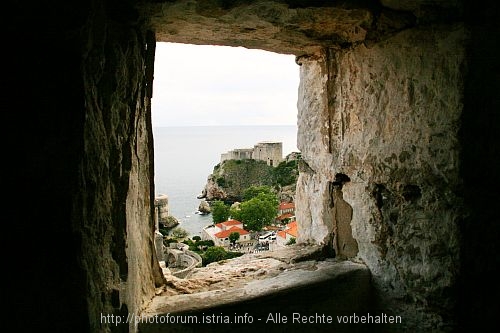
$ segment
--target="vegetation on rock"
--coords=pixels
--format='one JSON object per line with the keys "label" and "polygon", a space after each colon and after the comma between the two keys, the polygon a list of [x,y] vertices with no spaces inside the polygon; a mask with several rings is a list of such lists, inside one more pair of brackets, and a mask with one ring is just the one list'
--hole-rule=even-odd
{"label": "vegetation on rock", "polygon": [[173,228],[174,228],[179,225],[179,221],[173,216],[167,216],[164,220],[159,223],[159,231],[163,236],[167,236]]}
{"label": "vegetation on rock", "polygon": [[285,161],[279,164],[273,171],[273,175],[274,185],[278,185],[282,187],[292,185],[297,182],[298,174],[298,160],[292,160],[287,162]]}
{"label": "vegetation on rock", "polygon": [[184,238],[188,236],[188,232],[185,230],[179,227],[176,227],[170,231],[170,236],[175,239],[180,239]]}
{"label": "vegetation on rock", "polygon": [[209,264],[210,263],[228,259],[231,259],[243,255],[243,253],[235,252],[230,252],[226,251],[223,247],[217,246],[212,246],[214,247],[210,247],[201,255],[202,259],[202,265],[205,266]]}
{"label": "vegetation on rock", "polygon": [[[213,172],[209,177],[209,183],[205,189],[205,193],[212,193],[208,196],[208,200],[223,200],[229,203],[242,201],[248,199],[244,197],[244,191],[251,187],[269,186],[277,195],[282,190],[294,193],[296,184],[298,177],[298,162],[300,159],[300,153],[294,153],[287,156],[287,158],[276,167],[269,166],[263,161],[250,159],[242,160],[227,160],[215,166]],[[210,191],[207,187],[212,187],[212,191]]]}
{"label": "vegetation on rock", "polygon": [[218,200],[211,202],[211,209],[213,222],[214,224],[222,222],[227,221],[230,215],[230,207],[223,202],[223,201]]}
{"label": "vegetation on rock", "polygon": [[[189,250],[198,253],[202,258],[202,265],[205,266],[210,263],[233,258],[243,255],[243,253],[226,251],[223,247],[216,246],[212,240],[202,240],[199,236],[195,236],[191,239],[187,238],[181,242],[189,246]],[[165,246],[169,246],[169,243],[176,243],[178,239],[170,238],[165,238],[164,241]]]}

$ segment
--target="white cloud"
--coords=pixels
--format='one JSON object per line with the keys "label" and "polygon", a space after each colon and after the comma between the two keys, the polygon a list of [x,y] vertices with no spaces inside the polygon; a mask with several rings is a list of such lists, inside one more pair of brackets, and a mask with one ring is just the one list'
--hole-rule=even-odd
{"label": "white cloud", "polygon": [[153,126],[228,125],[295,125],[297,116],[297,94],[299,82],[299,72],[293,55],[285,55],[252,49],[216,46],[198,46],[185,44],[157,43],[153,89],[152,108]]}

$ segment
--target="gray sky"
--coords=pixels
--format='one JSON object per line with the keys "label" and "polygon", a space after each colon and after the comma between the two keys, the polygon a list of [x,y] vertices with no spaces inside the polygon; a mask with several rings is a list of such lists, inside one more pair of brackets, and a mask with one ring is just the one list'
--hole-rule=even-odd
{"label": "gray sky", "polygon": [[299,68],[293,55],[285,55],[259,50],[252,50],[239,47],[205,46],[165,43],[157,43],[156,47],[154,80],[153,85],[152,112],[153,126],[201,126],[224,125],[297,125],[297,94],[299,83]]}

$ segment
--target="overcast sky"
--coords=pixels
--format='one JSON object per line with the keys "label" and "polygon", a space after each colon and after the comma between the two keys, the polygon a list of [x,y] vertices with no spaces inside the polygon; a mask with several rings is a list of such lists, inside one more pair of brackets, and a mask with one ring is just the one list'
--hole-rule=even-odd
{"label": "overcast sky", "polygon": [[205,46],[165,43],[157,43],[156,48],[152,106],[153,126],[201,126],[224,125],[297,125],[297,95],[299,83],[299,68],[293,55],[285,55],[239,47]]}

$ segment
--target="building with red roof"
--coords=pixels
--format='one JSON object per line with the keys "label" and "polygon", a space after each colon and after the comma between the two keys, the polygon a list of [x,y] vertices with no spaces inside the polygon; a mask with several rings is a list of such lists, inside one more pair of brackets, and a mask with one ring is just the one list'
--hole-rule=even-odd
{"label": "building with red roof", "polygon": [[229,229],[235,226],[239,228],[243,229],[243,223],[237,220],[229,220],[227,221],[215,224],[215,233]]}
{"label": "building with red roof", "polygon": [[214,240],[215,245],[220,246],[225,246],[229,245],[230,241],[229,240],[229,235],[234,232],[236,232],[240,234],[239,242],[240,241],[249,241],[250,239],[250,233],[247,231],[243,229],[236,226],[234,226],[230,228],[219,232],[215,234],[214,235],[215,239]]}
{"label": "building with red roof", "polygon": [[278,215],[282,215],[286,213],[290,213],[294,215],[295,213],[295,204],[292,202],[282,202],[279,204],[278,211]]}
{"label": "building with red roof", "polygon": [[294,221],[288,224],[287,224],[284,230],[277,232],[277,238],[276,236],[277,243],[278,245],[285,246],[292,238],[297,239],[298,233],[298,228],[297,223],[298,222]]}
{"label": "building with red roof", "polygon": [[216,246],[227,246],[230,244],[229,237],[230,233],[236,232],[240,234],[239,242],[246,241],[250,241],[250,233],[243,229],[243,223],[239,221],[235,220],[229,220],[227,221],[208,226],[204,228],[203,239],[209,239],[213,240]]}
{"label": "building with red roof", "polygon": [[278,215],[276,219],[276,222],[281,224],[282,223],[290,222],[295,220],[295,204],[292,202],[282,202],[279,204],[278,211]]}

